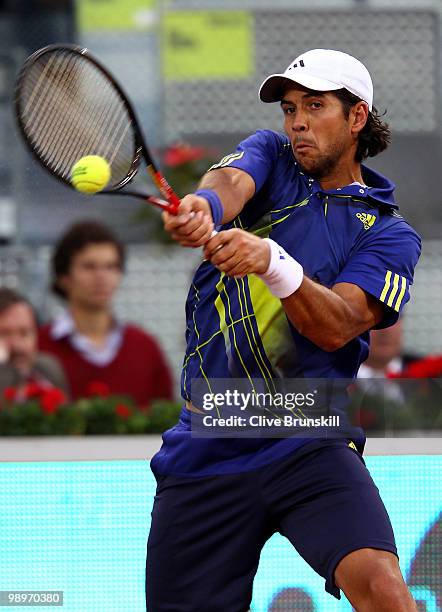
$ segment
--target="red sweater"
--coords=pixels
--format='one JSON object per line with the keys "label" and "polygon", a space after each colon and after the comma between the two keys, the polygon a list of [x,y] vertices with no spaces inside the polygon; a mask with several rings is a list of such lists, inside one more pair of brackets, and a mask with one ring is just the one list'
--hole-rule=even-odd
{"label": "red sweater", "polygon": [[92,382],[100,382],[106,384],[111,394],[129,395],[141,406],[146,406],[154,399],[159,398],[172,399],[172,379],[170,371],[158,343],[149,335],[139,328],[132,325],[125,325],[122,345],[112,362],[105,366],[98,366],[87,361],[82,356],[70,343],[67,337],[55,341],[50,334],[50,325],[46,325],[39,330],[39,344],[40,350],[56,356],[62,364],[69,382],[71,396],[74,400],[86,396],[88,385]]}

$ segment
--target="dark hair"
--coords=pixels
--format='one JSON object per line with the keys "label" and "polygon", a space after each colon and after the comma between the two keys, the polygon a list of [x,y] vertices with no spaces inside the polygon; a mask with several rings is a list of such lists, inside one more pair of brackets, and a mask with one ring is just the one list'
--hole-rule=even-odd
{"label": "dark hair", "polygon": [[[382,121],[377,109],[374,107],[369,112],[366,124],[359,134],[358,144],[355,158],[357,162],[361,162],[368,157],[373,157],[385,150],[391,142],[391,132],[388,124]],[[332,92],[341,102],[343,107],[344,115],[348,119],[351,107],[362,100],[360,98],[345,89],[340,89]]]}
{"label": "dark hair", "polygon": [[0,287],[0,314],[1,314],[11,307],[17,304],[24,304],[28,306],[31,311],[34,318],[37,323],[36,313],[33,306],[30,301],[17,291],[13,289],[5,287]]}
{"label": "dark hair", "polygon": [[59,278],[69,273],[74,256],[81,251],[87,246],[93,244],[101,244],[105,243],[114,245],[119,255],[119,262],[121,270],[124,270],[125,260],[125,250],[124,246],[109,227],[97,221],[82,221],[73,225],[60,239],[55,247],[51,262],[52,273],[53,279],[51,287],[52,291],[60,297],[66,299],[66,293],[58,282]]}

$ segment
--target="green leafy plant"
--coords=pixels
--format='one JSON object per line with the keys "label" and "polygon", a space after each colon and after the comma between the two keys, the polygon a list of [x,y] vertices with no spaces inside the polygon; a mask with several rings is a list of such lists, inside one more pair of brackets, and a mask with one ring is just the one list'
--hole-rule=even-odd
{"label": "green leafy plant", "polygon": [[181,408],[180,403],[157,399],[148,409],[138,407],[128,397],[97,394],[74,402],[68,402],[63,392],[55,388],[44,388],[33,383],[19,389],[9,388],[5,390],[3,402],[0,407],[0,436],[53,435],[107,435],[160,433],[176,424]]}

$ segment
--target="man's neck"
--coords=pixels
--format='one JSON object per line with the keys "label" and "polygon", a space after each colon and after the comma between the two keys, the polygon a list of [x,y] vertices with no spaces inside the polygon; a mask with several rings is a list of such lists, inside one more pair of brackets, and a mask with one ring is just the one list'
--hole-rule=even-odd
{"label": "man's neck", "polygon": [[106,310],[100,310],[86,309],[76,304],[71,304],[69,309],[75,325],[76,330],[81,334],[87,337],[95,344],[99,346],[105,342],[110,331],[113,325],[113,321],[111,313]]}
{"label": "man's neck", "polygon": [[351,162],[347,159],[337,164],[327,175],[318,179],[322,189],[325,190],[333,190],[344,187],[353,183],[365,184],[362,176],[361,165],[353,160]]}

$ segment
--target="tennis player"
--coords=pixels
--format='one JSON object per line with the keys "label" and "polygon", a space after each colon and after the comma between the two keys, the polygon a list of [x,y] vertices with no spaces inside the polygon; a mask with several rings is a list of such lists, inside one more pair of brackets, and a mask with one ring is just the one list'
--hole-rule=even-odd
{"label": "tennis player", "polygon": [[[361,163],[364,158],[377,155],[388,146],[391,134],[374,109],[371,75],[360,61],[342,52],[318,49],[303,53],[293,61],[284,73],[268,76],[258,94],[263,102],[278,102],[282,110],[285,135],[265,130],[251,135],[204,176],[198,191],[183,198],[178,218],[164,214],[165,228],[178,243],[191,247],[204,246],[204,259],[193,279],[186,304],[187,346],[182,375],[182,394],[185,401],[178,424],[163,435],[163,446],[150,463],[158,481],[147,553],[146,594],[148,612],[246,612],[251,604],[253,580],[263,545],[275,531],[284,535],[313,569],[325,579],[325,589],[339,599],[341,589],[358,612],[403,612],[417,609],[401,574],[391,523],[377,489],[362,459],[365,438],[331,437],[233,438],[192,436],[191,421],[205,411],[194,400],[191,387],[199,380],[210,390],[213,379],[327,378],[332,379],[353,378],[368,354],[370,329],[392,326],[409,298],[409,291],[421,247],[419,237],[397,211],[393,182]],[[214,227],[223,230],[211,238]]]}

